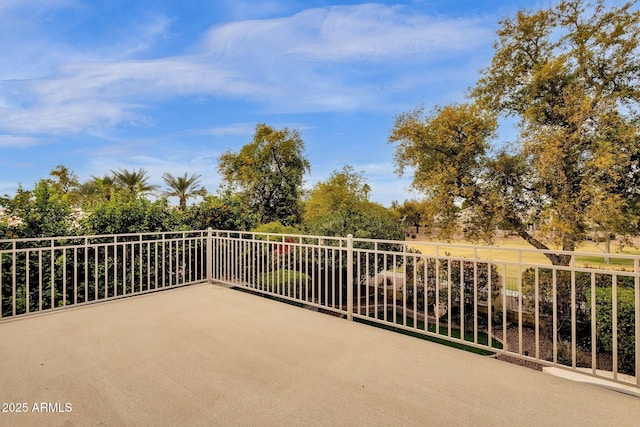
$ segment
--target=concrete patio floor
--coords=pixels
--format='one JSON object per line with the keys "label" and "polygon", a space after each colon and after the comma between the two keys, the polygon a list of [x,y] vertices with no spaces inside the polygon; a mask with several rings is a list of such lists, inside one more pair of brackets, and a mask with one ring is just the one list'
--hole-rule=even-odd
{"label": "concrete patio floor", "polygon": [[[595,386],[561,379],[544,373],[353,322],[329,316],[214,285],[203,284],[0,323],[0,400],[6,410],[13,403],[27,403],[27,413],[0,412],[0,425],[133,425],[215,425],[280,426],[284,425],[495,426],[631,426],[640,424],[640,399]],[[54,412],[35,412],[41,405]]]}

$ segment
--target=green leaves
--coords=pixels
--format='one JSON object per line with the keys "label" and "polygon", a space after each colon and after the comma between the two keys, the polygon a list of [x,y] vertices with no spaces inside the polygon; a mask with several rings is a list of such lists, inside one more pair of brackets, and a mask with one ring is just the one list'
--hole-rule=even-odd
{"label": "green leaves", "polygon": [[144,195],[153,192],[157,187],[157,186],[149,184],[149,178],[145,169],[141,168],[138,170],[131,171],[124,169],[112,170],[113,180],[115,185],[129,193],[134,198],[140,195]]}
{"label": "green leaves", "polygon": [[471,201],[477,199],[479,193],[486,164],[486,158],[490,140],[494,135],[497,123],[495,118],[471,104],[463,104],[435,108],[430,115],[423,117],[422,108],[399,116],[389,138],[390,143],[397,144],[395,158],[400,174],[408,167],[414,171],[413,186],[427,195],[426,211],[428,222],[435,224],[445,238],[455,231],[455,219],[462,203],[467,200]]}
{"label": "green leaves", "polygon": [[0,204],[5,209],[5,213],[9,219],[5,228],[9,237],[39,237],[62,236],[74,234],[74,215],[70,204],[65,196],[58,192],[59,188],[50,180],[41,179],[30,192],[20,187],[14,197],[7,197],[0,199]]}
{"label": "green leaves", "polygon": [[415,168],[414,187],[424,190],[440,185],[449,186],[452,191],[456,186],[459,191],[465,186],[473,185],[473,176],[482,166],[483,157],[489,145],[489,139],[493,137],[497,125],[494,117],[485,113],[473,105],[463,104],[435,108],[430,115],[422,118],[423,110],[419,109],[407,114],[399,115],[389,138],[390,143],[398,144],[395,155],[396,163],[401,174],[406,167]]}
{"label": "green leaves", "polygon": [[343,236],[350,234],[360,238],[399,239],[404,238],[404,231],[399,218],[389,209],[368,200],[368,195],[370,188],[362,174],[355,171],[352,166],[346,165],[339,170],[334,171],[327,180],[316,184],[311,191],[305,207],[304,224],[306,228],[310,233],[318,235]]}
{"label": "green leaves", "polygon": [[352,166],[346,165],[342,169],[334,171],[326,181],[318,182],[311,190],[305,207],[304,220],[305,224],[312,224],[333,212],[345,209],[358,210],[361,204],[368,200],[367,185],[362,174],[356,172]]}
{"label": "green leaves", "polygon": [[183,220],[178,212],[170,208],[166,199],[159,199],[153,202],[141,197],[133,199],[122,196],[116,196],[98,205],[82,220],[84,234],[105,234],[136,233],[179,230]]}
{"label": "green leaves", "polygon": [[[621,372],[635,376],[635,360],[638,356],[635,352],[635,314],[634,289],[622,287],[617,289],[617,293],[614,297],[611,287],[597,287],[595,297],[596,313],[589,313],[596,318],[596,335],[598,348],[609,352],[613,350],[613,333],[612,329],[613,305],[613,299],[616,298],[617,314],[617,331],[618,367]],[[586,294],[587,307],[591,307],[591,294]]]}
{"label": "green leaves", "polygon": [[184,176],[175,177],[169,173],[164,173],[162,177],[164,181],[170,189],[163,194],[167,197],[177,197],[179,200],[179,208],[183,211],[186,207],[186,203],[189,198],[200,196],[204,197],[208,194],[204,187],[197,188],[200,183],[200,179],[201,175],[193,174],[188,178],[186,171]]}
{"label": "green leaves", "polygon": [[187,207],[183,216],[184,225],[189,229],[196,230],[203,230],[209,228],[224,230],[250,230],[257,224],[258,220],[256,213],[250,210],[243,202],[240,196],[232,193],[229,188],[214,195],[207,196],[200,204]]}
{"label": "green leaves", "polygon": [[258,124],[252,142],[243,146],[238,153],[227,151],[219,157],[218,170],[228,184],[239,189],[247,206],[258,214],[261,222],[279,221],[286,225],[297,224],[301,221],[302,209],[299,201],[302,193],[303,178],[310,168],[310,164],[304,156],[304,143],[298,131],[285,128],[278,130],[264,124]]}

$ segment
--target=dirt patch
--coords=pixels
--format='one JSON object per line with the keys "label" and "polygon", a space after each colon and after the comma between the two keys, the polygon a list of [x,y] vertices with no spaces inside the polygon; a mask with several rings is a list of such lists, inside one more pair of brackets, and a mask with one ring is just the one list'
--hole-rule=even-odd
{"label": "dirt patch", "polygon": [[[522,327],[522,355],[527,356],[536,357],[536,343],[535,330],[531,328]],[[539,335],[538,346],[538,357],[541,359],[551,361],[553,360],[553,343],[551,339],[541,332]],[[506,335],[506,342],[508,350],[513,353],[520,353],[520,340],[519,329],[516,327],[508,327]],[[542,370],[543,364],[507,355],[498,355],[496,359],[538,370]],[[557,354],[558,363],[571,366],[571,349],[569,343],[561,344],[558,345]],[[586,367],[590,368],[592,364],[591,352],[578,348],[576,352],[576,363],[577,367]],[[613,370],[612,355],[608,353],[598,353],[596,359],[596,365],[597,369],[606,370]],[[500,339],[502,338],[502,329],[494,331],[495,336]]]}

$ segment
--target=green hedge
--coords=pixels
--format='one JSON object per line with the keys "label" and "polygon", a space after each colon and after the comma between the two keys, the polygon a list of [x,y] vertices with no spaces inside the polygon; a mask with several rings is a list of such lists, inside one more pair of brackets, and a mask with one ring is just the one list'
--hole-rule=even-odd
{"label": "green hedge", "polygon": [[[635,313],[634,288],[617,288],[617,330],[618,360],[618,368],[620,372],[635,375]],[[597,344],[600,350],[609,352],[613,351],[612,315],[613,311],[612,298],[612,288],[598,287],[595,292],[596,304],[596,330],[598,339]],[[591,295],[587,293],[588,307],[591,307]]]}

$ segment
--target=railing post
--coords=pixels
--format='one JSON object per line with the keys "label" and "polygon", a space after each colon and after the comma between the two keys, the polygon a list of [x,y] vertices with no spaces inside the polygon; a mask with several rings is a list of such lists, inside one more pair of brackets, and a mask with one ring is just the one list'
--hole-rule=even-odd
{"label": "railing post", "polygon": [[[17,266],[16,262],[17,254],[17,250],[16,239],[12,243],[12,292],[11,296],[12,304],[12,316],[15,316],[17,312],[16,313],[17,305],[16,307],[17,285]],[[52,296],[54,293],[52,290]]]}
{"label": "railing post", "polygon": [[213,243],[212,228],[210,227],[207,229],[206,248],[207,257],[206,262],[206,278],[208,283],[213,283]]}
{"label": "railing post", "polygon": [[634,261],[634,271],[635,275],[634,280],[634,286],[635,290],[634,294],[635,298],[635,302],[634,306],[635,310],[635,359],[636,363],[635,374],[636,386],[640,386],[640,275],[640,260],[636,259]]}
{"label": "railing post", "polygon": [[349,234],[347,237],[347,320],[353,320],[353,283],[354,285],[353,276],[353,235]]}

